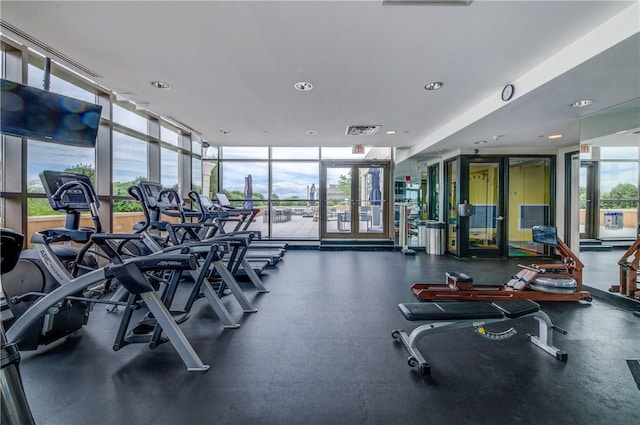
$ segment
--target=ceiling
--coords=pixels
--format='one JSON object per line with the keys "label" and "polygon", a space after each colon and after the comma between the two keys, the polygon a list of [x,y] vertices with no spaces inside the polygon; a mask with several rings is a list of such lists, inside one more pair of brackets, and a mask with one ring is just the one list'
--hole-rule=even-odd
{"label": "ceiling", "polygon": [[[44,43],[52,60],[67,64],[53,50],[82,65],[92,75],[92,80],[137,103],[146,104],[152,113],[173,118],[198,131],[209,144],[239,146],[397,146],[399,160],[425,158],[456,149],[559,147],[578,145],[578,118],[640,98],[640,9],[638,1],[474,1],[468,6],[383,6],[380,1],[74,1],[1,1],[2,33],[22,43],[29,37]],[[376,135],[345,135],[349,125],[381,125]],[[515,85],[515,96],[507,102],[501,100],[501,90],[508,82]],[[594,105],[572,109],[568,104],[581,99],[594,99]],[[153,79],[171,83],[170,90],[154,89],[150,83]],[[296,82],[311,82],[313,90],[302,93],[293,87]],[[445,84],[438,91],[426,91],[424,85],[437,80]],[[563,138],[549,141],[550,134],[564,134]],[[9,25],[23,32],[22,37],[9,30]]]}

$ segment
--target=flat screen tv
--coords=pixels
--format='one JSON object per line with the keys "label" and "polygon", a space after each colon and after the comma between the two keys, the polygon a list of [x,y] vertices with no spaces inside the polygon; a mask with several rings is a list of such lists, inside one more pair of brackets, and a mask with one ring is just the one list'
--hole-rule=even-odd
{"label": "flat screen tv", "polygon": [[94,147],[99,126],[102,106],[6,80],[0,79],[1,88],[0,101],[0,133],[18,137],[82,147]]}

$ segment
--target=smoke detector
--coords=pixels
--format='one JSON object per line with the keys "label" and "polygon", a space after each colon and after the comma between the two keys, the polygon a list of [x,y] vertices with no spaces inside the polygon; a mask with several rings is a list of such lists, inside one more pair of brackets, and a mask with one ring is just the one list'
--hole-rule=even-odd
{"label": "smoke detector", "polygon": [[381,127],[380,125],[356,125],[352,126],[348,126],[346,131],[346,135],[351,135],[355,136],[362,135],[375,135]]}

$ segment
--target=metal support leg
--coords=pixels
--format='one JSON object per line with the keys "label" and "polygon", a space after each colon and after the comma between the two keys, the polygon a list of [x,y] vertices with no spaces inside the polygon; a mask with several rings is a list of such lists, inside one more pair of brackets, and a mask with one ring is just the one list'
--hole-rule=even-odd
{"label": "metal support leg", "polygon": [[[567,353],[553,346],[553,332],[558,329],[553,324],[547,314],[542,311],[539,311],[533,314],[539,325],[539,336],[528,334],[528,340],[538,347],[562,361],[567,361],[568,357]],[[565,332],[560,330],[560,332],[567,333]]]}
{"label": "metal support leg", "polygon": [[247,260],[246,258],[242,258],[241,265],[243,269],[256,289],[258,289],[258,293],[268,293],[269,291],[264,285],[260,278],[253,268]]}
{"label": "metal support leg", "polygon": [[224,281],[227,286],[240,304],[243,309],[244,313],[250,313],[257,312],[257,309],[254,308],[240,287],[235,279],[229,271],[225,266],[222,261],[218,260],[213,262],[216,271]]}
{"label": "metal support leg", "polygon": [[207,371],[210,366],[203,363],[183,333],[173,319],[170,313],[158,298],[156,292],[146,292],[140,294],[141,298],[152,313],[160,326],[186,365],[189,372],[196,371]]}
{"label": "metal support leg", "polygon": [[[201,289],[210,306],[211,306],[216,314],[223,324],[225,328],[231,329],[240,327],[231,316],[227,309],[218,296],[207,279],[205,278],[202,283]],[[194,280],[197,281],[199,274],[203,271],[198,269],[198,270],[190,272]]]}
{"label": "metal support leg", "polygon": [[2,424],[13,425],[31,425],[35,424],[24,390],[19,370],[20,353],[16,344],[7,344],[5,340],[4,330],[0,329],[1,335],[1,368],[0,372],[1,392],[1,410]]}

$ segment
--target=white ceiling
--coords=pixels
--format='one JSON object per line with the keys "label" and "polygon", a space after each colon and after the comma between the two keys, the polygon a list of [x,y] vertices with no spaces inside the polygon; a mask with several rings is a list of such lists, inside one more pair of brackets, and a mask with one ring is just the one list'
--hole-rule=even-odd
{"label": "white ceiling", "polygon": [[[356,144],[401,147],[400,158],[422,158],[454,149],[475,148],[474,141],[488,140],[481,148],[521,148],[577,145],[579,139],[577,119],[640,97],[640,9],[638,1],[475,1],[469,6],[383,6],[380,1],[44,1],[1,1],[0,16],[4,21],[100,75],[92,80],[139,103],[148,103],[150,112],[176,118],[196,130],[211,144],[247,146],[351,146]],[[347,125],[382,125],[380,132],[372,136],[346,136]],[[513,82],[516,96],[508,103],[499,99],[503,85]],[[580,109],[568,107],[571,102],[585,98],[596,100],[593,105]],[[315,87],[309,93],[294,90],[295,82],[308,81]],[[424,90],[425,83],[442,80],[444,87],[432,93]],[[151,88],[152,79],[170,82],[170,91]],[[564,133],[564,138],[550,143],[546,135]],[[4,27],[2,33],[23,42]],[[385,135],[386,130],[397,130],[397,135]]]}

